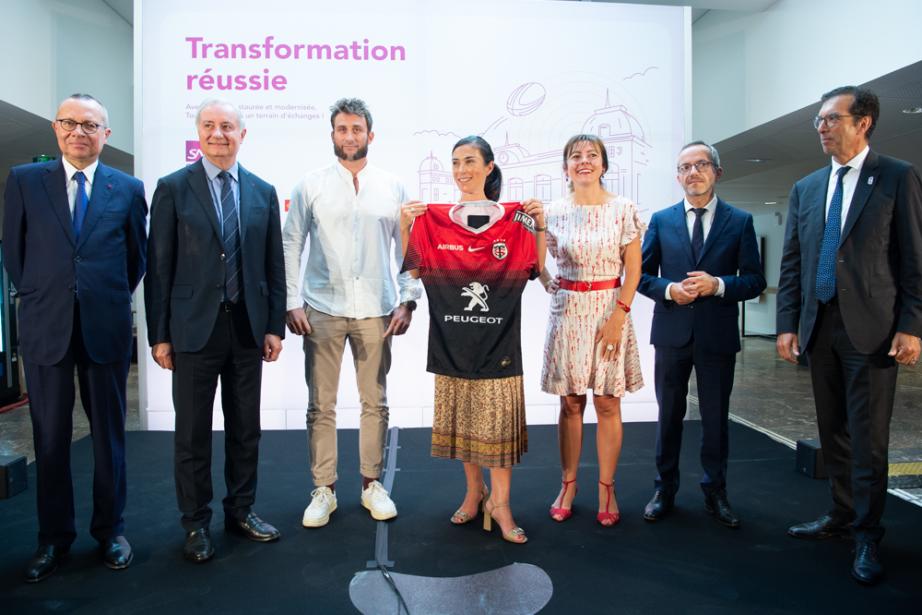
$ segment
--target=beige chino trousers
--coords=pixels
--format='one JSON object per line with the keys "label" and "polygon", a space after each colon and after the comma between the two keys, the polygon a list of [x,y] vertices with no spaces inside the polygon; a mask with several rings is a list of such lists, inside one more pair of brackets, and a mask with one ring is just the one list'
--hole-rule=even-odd
{"label": "beige chino trousers", "polygon": [[391,362],[391,338],[382,336],[391,319],[390,315],[361,319],[332,316],[305,305],[305,311],[312,330],[312,334],[304,336],[305,376],[309,394],[307,414],[307,433],[312,479],[316,487],[334,484],[337,479],[337,454],[336,406],[340,372],[345,345],[348,340],[353,358],[361,407],[359,440],[360,471],[363,477],[379,478],[383,462],[383,452],[389,416],[386,395],[386,378]]}

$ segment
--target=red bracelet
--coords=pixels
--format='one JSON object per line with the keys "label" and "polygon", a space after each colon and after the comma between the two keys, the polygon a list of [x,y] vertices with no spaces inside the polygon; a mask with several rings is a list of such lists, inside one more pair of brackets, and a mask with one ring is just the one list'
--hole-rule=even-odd
{"label": "red bracelet", "polygon": [[620,308],[626,313],[630,313],[631,309],[628,305],[619,299],[617,300],[616,301],[616,305]]}

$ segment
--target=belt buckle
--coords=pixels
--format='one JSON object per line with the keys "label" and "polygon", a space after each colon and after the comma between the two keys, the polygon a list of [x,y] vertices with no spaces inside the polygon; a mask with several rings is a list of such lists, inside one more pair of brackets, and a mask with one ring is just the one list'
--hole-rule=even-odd
{"label": "belt buckle", "polygon": [[587,286],[586,288],[587,292],[592,290],[592,286],[593,282],[592,281],[588,281],[587,283],[586,281]]}

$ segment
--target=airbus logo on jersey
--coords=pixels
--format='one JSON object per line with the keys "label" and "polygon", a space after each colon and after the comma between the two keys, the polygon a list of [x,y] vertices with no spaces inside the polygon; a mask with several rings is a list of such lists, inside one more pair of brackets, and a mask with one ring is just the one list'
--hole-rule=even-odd
{"label": "airbus logo on jersey", "polygon": [[439,250],[460,251],[464,251],[464,246],[456,244],[447,244],[441,243],[437,245],[437,249]]}
{"label": "airbus logo on jersey", "polygon": [[[469,299],[468,305],[462,309],[469,313],[477,307],[481,313],[491,311],[487,302],[489,295],[489,286],[475,281],[473,281],[461,289],[460,296]],[[444,322],[484,324],[502,324],[503,317],[445,314]]]}

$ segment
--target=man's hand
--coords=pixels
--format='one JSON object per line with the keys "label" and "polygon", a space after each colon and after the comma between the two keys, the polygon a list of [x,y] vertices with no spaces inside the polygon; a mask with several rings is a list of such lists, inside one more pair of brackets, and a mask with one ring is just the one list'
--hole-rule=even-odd
{"label": "man's hand", "polygon": [[152,356],[156,363],[163,369],[172,370],[174,369],[173,360],[173,353],[172,344],[167,342],[162,342],[154,345],[151,350]]}
{"label": "man's hand", "polygon": [[277,360],[282,349],[281,337],[273,334],[266,334],[264,338],[263,351],[263,360],[266,362],[272,362]]}
{"label": "man's hand", "polygon": [[894,337],[888,355],[895,358],[896,362],[902,365],[915,366],[920,356],[920,338],[907,333],[897,332]]}
{"label": "man's hand", "polygon": [[685,305],[691,303],[697,299],[697,292],[685,288],[684,284],[676,283],[671,283],[669,287],[669,294],[671,299],[676,303],[680,305]]}
{"label": "man's hand", "polygon": [[391,335],[401,335],[405,333],[409,327],[412,319],[412,311],[404,305],[399,305],[392,313],[390,322],[382,337],[387,337]]}
{"label": "man's hand", "polygon": [[286,315],[286,323],[289,330],[296,335],[309,335],[313,332],[308,320],[305,309],[302,307],[289,310]]}
{"label": "man's hand", "polygon": [[682,281],[681,285],[687,292],[692,292],[699,297],[704,297],[714,295],[717,291],[719,287],[717,278],[703,271],[693,271],[686,273],[689,277]]}
{"label": "man's hand", "polygon": [[798,347],[798,336],[794,333],[782,333],[777,336],[776,343],[776,348],[779,356],[784,360],[794,364],[798,363],[799,352]]}

